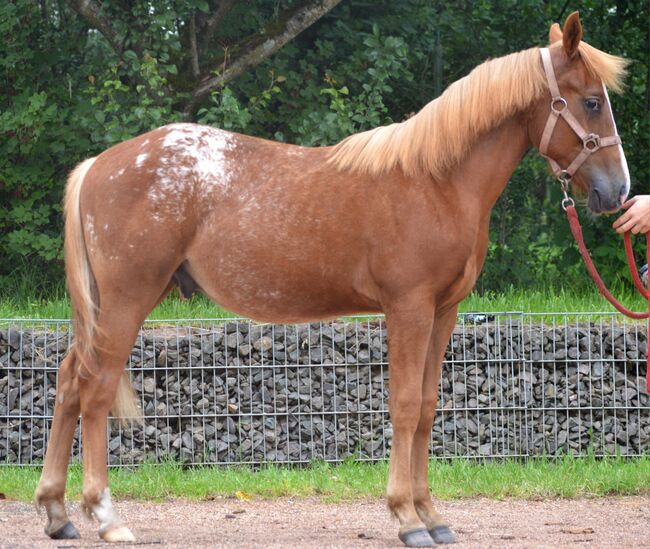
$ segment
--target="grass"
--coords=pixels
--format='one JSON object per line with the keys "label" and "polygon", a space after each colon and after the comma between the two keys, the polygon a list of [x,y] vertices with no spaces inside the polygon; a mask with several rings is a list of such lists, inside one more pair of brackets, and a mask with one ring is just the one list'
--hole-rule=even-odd
{"label": "grass", "polygon": [[[300,498],[315,497],[332,502],[346,500],[383,497],[389,468],[386,462],[368,463],[350,461],[337,465],[318,462],[307,467],[267,466],[255,471],[247,467],[201,467],[185,469],[175,463],[147,464],[132,470],[123,468],[110,470],[111,491],[116,498],[158,501],[173,498],[201,500],[217,497],[233,497],[241,499],[288,497]],[[512,498],[530,499],[591,497],[613,495],[650,495],[650,455],[636,459],[587,457],[583,458],[566,457],[555,460],[542,458],[525,461],[479,462],[461,459],[431,462],[429,478],[433,497],[441,499],[484,497],[495,499]],[[0,466],[0,489],[8,499],[31,501],[40,475],[40,468]],[[78,500],[81,494],[82,474],[80,465],[73,465],[70,470],[67,497]]]}
{"label": "grass", "polygon": [[[472,294],[461,303],[459,311],[464,312],[474,311],[487,312],[518,311],[526,313],[604,312],[615,311],[598,293],[595,288],[590,292],[576,293],[566,289],[547,289],[531,290],[512,288],[503,293]],[[15,292],[5,290],[0,296],[0,318],[67,319],[70,315],[70,303],[62,288],[46,299],[32,298],[23,288],[17,288]],[[149,316],[150,320],[216,318],[223,318],[236,316],[219,307],[203,296],[195,296],[192,300],[183,301],[173,295],[160,304]],[[613,291],[623,303],[634,310],[646,310],[647,304],[629,288],[623,290]]]}

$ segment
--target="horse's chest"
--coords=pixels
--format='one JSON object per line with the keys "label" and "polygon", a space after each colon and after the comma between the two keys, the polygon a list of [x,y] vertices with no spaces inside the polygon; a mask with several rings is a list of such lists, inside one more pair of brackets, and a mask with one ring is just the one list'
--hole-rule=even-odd
{"label": "horse's chest", "polygon": [[439,287],[439,298],[445,302],[457,303],[466,297],[472,290],[481,272],[487,250],[487,231],[479,231],[478,234],[455,239],[449,244],[447,260],[436,261],[434,276],[441,281]]}

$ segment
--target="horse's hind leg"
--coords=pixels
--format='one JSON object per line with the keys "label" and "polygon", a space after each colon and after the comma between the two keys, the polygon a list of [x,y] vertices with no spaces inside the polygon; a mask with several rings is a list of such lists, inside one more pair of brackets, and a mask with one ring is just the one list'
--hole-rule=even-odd
{"label": "horse's hind leg", "polygon": [[99,314],[94,342],[96,362],[92,374],[79,379],[79,388],[82,430],[84,477],[83,486],[83,505],[85,510],[99,521],[99,534],[102,539],[111,542],[123,542],[134,541],[134,536],[122,522],[113,508],[108,483],[106,455],[107,441],[107,417],[114,402],[126,362],[139,329],[144,319],[157,300],[159,293],[154,298],[145,302],[112,298],[103,294],[100,296],[101,310]]}
{"label": "horse's hind leg", "polygon": [[68,519],[64,504],[64,496],[70,452],[76,426],[79,415],[79,399],[76,357],[74,347],[61,364],[58,374],[55,406],[50,437],[41,478],[35,494],[35,502],[37,507],[44,506],[48,517],[48,522],[44,532],[53,539],[70,539],[79,537],[79,533]]}
{"label": "horse's hind leg", "polygon": [[412,460],[413,490],[414,504],[418,514],[426,526],[430,535],[437,544],[451,543],[455,542],[455,536],[435,509],[431,499],[428,483],[429,443],[438,397],[438,391],[443,358],[452,331],[455,324],[457,313],[457,306],[442,312],[436,312],[425,367],[422,389],[422,401],[420,417],[416,432],[413,439]]}

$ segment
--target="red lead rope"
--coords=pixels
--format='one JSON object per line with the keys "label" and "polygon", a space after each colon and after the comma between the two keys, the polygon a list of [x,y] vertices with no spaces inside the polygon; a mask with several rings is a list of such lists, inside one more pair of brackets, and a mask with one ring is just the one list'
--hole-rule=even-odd
{"label": "red lead rope", "polygon": [[[624,234],[624,244],[629,268],[636,288],[648,302],[648,311],[642,313],[632,311],[626,308],[609,292],[596,269],[584,242],[582,231],[577,212],[573,204],[569,204],[565,208],[571,231],[578,245],[580,253],[591,276],[603,296],[621,313],[633,319],[648,319],[648,334],[646,338],[647,345],[646,354],[646,392],[650,395],[650,290],[645,289],[640,279],[633,254],[629,231]],[[650,232],[645,234],[646,240],[646,255],[647,263],[650,264]]]}

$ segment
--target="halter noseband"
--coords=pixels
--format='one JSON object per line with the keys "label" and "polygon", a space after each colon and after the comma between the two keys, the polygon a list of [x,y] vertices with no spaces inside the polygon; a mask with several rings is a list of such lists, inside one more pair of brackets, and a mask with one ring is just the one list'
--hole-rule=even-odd
{"label": "halter noseband", "polygon": [[[604,147],[621,144],[620,135],[615,135],[602,138],[596,134],[587,132],[569,110],[567,102],[561,95],[555,75],[549,48],[539,48],[551,95],[551,110],[543,132],[539,147],[540,154],[548,160],[554,173],[562,184],[565,194],[568,189],[568,182],[591,154]],[[559,117],[562,117],[583,142],[583,148],[566,169],[561,168],[557,162],[547,155],[548,146]]]}

